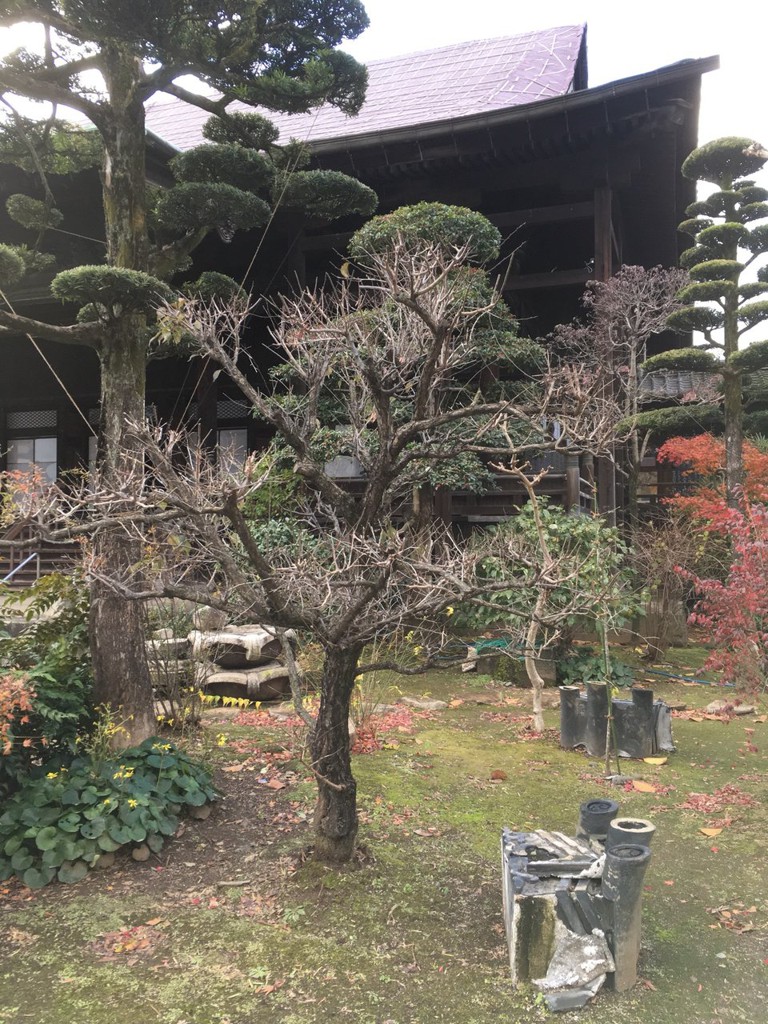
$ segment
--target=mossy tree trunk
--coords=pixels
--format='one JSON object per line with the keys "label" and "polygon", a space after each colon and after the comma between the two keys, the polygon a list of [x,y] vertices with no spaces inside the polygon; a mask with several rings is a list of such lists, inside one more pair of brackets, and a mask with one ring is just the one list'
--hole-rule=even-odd
{"label": "mossy tree trunk", "polygon": [[[147,271],[148,240],[146,226],[145,142],[144,108],[137,89],[141,71],[139,62],[116,47],[109,52],[107,82],[112,110],[101,129],[105,147],[102,181],[108,265],[134,270]],[[111,585],[97,581],[92,586],[90,624],[96,702],[110,705],[125,728],[114,739],[117,747],[137,744],[154,732],[153,696],[144,643],[143,606],[119,595]],[[127,315],[112,323],[98,346],[101,368],[101,394],[99,464],[106,483],[119,488],[143,457],[137,441],[131,441],[126,428],[132,423],[142,423],[145,417],[146,323],[143,316]],[[141,544],[113,526],[100,531],[93,540],[98,564],[103,564],[111,580],[131,573],[142,556]]]}
{"label": "mossy tree trunk", "polygon": [[[734,282],[723,298],[724,321],[723,328],[724,356],[723,379],[723,403],[726,497],[729,507],[736,508],[739,502],[740,491],[744,481],[743,452],[743,415],[742,374],[729,366],[729,358],[738,353],[739,327],[739,299],[738,284]],[[738,244],[735,240],[725,243],[723,257],[728,260],[738,261]],[[735,219],[735,201],[729,198],[726,202],[725,220],[729,222]],[[724,191],[732,189],[732,181],[726,181],[722,186]]]}
{"label": "mossy tree trunk", "polygon": [[349,861],[354,853],[358,826],[356,806],[356,785],[351,768],[349,725],[350,705],[361,648],[357,646],[348,648],[326,648],[322,677],[320,706],[311,741],[312,764],[318,783],[318,798],[314,818],[315,840],[315,857],[320,861],[337,864]]}

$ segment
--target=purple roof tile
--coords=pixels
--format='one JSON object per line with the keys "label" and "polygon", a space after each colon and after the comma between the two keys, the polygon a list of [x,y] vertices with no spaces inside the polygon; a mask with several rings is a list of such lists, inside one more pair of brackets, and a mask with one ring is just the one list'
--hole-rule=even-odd
{"label": "purple roof tile", "polygon": [[[482,114],[567,94],[573,89],[578,58],[586,26],[578,25],[559,27],[516,36],[466,42],[436,49],[368,62],[369,83],[366,101],[360,113],[351,119],[329,105],[307,114],[287,115],[264,111],[279,128],[283,142],[292,136],[303,140],[317,141],[432,123],[463,116]],[[201,128],[208,115],[198,108],[171,98],[161,98],[147,110],[147,129],[181,151],[202,142]],[[252,109],[236,103],[230,109]]]}

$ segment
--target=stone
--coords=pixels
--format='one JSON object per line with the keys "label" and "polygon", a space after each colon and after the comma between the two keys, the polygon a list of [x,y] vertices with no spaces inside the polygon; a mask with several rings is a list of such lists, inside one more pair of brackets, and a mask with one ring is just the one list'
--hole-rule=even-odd
{"label": "stone", "polygon": [[[209,659],[222,668],[240,669],[252,667],[274,661],[282,656],[282,644],[273,632],[257,624],[245,624],[237,626],[227,626],[214,631],[205,631],[193,630],[189,635],[193,656]],[[286,635],[291,641],[295,638],[292,631],[287,631]]]}
{"label": "stone", "polygon": [[194,611],[192,615],[192,622],[195,630],[202,631],[207,631],[220,629],[226,626],[228,618],[227,614],[221,610],[212,608],[208,606],[198,606]]}
{"label": "stone", "polygon": [[141,845],[134,847],[131,853],[133,859],[138,862],[144,862],[148,860],[151,854],[149,847],[145,844],[141,844]]}
{"label": "stone", "polygon": [[279,699],[290,693],[290,681],[287,668],[273,661],[271,664],[239,670],[215,671],[207,675],[203,684],[205,692],[220,696],[242,698],[254,701]]}
{"label": "stone", "polygon": [[745,716],[755,713],[755,706],[746,704],[738,704],[733,707],[733,714],[737,716]]}
{"label": "stone", "polygon": [[448,707],[448,702],[430,698],[421,698],[405,696],[399,699],[399,703],[413,708],[417,710],[430,711],[442,710]]}
{"label": "stone", "polygon": [[197,820],[206,820],[210,815],[212,807],[210,803],[199,806],[192,806],[187,809],[190,817]]}
{"label": "stone", "polygon": [[706,714],[721,714],[731,708],[730,702],[723,699],[716,699],[707,705],[704,710]]}
{"label": "stone", "polygon": [[176,637],[172,636],[154,637],[145,643],[146,649],[149,660],[157,659],[166,660],[173,658],[180,659],[186,659],[190,651],[190,642],[188,637]]}
{"label": "stone", "polygon": [[588,986],[581,988],[558,990],[544,993],[544,998],[548,1008],[552,1012],[560,1012],[582,1008],[588,1002],[597,994],[606,979],[606,975],[601,975]]}

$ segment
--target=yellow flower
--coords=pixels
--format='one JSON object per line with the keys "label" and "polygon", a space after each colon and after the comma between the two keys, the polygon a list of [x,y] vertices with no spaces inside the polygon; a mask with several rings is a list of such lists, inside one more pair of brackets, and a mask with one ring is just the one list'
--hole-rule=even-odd
{"label": "yellow flower", "polygon": [[453,615],[455,610],[452,606],[448,606],[445,610],[445,613],[447,617],[449,617]]}
{"label": "yellow flower", "polygon": [[134,809],[138,804],[137,800],[133,799],[130,799],[127,801],[129,808]]}
{"label": "yellow flower", "polygon": [[103,805],[106,806],[111,806],[111,798],[108,797],[103,800]]}
{"label": "yellow flower", "polygon": [[416,656],[420,655],[422,651],[422,647],[420,646],[415,646],[413,649],[413,654]]}
{"label": "yellow flower", "polygon": [[226,743],[226,738],[225,734],[218,734],[216,741],[218,746],[223,747]]}
{"label": "yellow flower", "polygon": [[58,773],[56,772],[48,772],[46,776],[47,779],[54,779],[58,777]]}

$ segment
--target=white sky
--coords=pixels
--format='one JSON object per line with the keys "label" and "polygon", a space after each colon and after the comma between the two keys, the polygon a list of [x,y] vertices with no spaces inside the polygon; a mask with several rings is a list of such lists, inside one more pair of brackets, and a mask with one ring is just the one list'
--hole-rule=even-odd
{"label": "white sky", "polygon": [[729,4],[684,0],[540,0],[527,3],[511,0],[364,0],[372,26],[357,40],[343,47],[362,61],[436,47],[462,41],[508,35],[560,25],[587,22],[590,86],[648,71],[685,59],[721,55],[721,70],[703,77],[700,142],[724,135],[746,135],[768,143],[768,89],[765,54],[768,35],[768,2],[764,0],[736,0]]}

